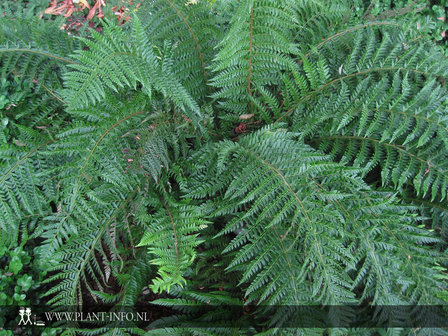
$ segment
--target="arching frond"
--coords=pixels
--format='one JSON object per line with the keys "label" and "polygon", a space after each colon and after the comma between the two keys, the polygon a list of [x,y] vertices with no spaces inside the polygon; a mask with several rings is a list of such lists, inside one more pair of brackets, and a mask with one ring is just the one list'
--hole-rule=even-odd
{"label": "arching frond", "polygon": [[73,57],[78,63],[71,66],[75,71],[69,72],[66,76],[67,89],[65,93],[65,99],[71,108],[82,108],[100,101],[104,99],[107,93],[126,87],[135,89],[138,82],[146,94],[151,97],[153,88],[161,92],[168,97],[191,118],[198,118],[199,108],[196,102],[181,84],[174,74],[170,73],[153,49],[152,45],[138,18],[134,16],[132,24],[131,42],[128,35],[117,26],[111,23],[105,25],[103,35],[92,30],[93,40],[83,40],[89,49],[81,51]]}
{"label": "arching frond", "polygon": [[[189,196],[198,198],[217,194],[215,215],[231,214],[236,217],[227,226],[221,234],[240,231],[224,252],[239,249],[228,269],[245,264],[239,284],[247,283],[246,296],[253,302],[265,301],[269,304],[346,304],[369,299],[375,304],[386,305],[395,302],[436,302],[436,278],[429,265],[436,255],[424,245],[439,241],[423,230],[416,227],[409,207],[397,205],[392,193],[381,193],[370,190],[357,175],[359,171],[331,162],[328,157],[295,140],[296,134],[267,128],[244,138],[238,143],[222,142],[205,149],[195,158],[198,168]],[[362,288],[362,295],[358,298],[354,288]],[[394,290],[397,283],[403,288],[399,293]],[[412,246],[404,245],[403,241],[414,242]]]}

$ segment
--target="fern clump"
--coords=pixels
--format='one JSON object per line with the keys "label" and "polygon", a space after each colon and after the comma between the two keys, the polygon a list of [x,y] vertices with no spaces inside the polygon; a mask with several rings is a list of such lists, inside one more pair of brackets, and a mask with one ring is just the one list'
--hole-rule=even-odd
{"label": "fern clump", "polygon": [[[124,26],[105,20],[101,32],[92,30],[89,38],[72,36],[59,28],[60,21],[37,21],[23,8],[24,24],[5,17],[0,19],[2,77],[20,77],[31,81],[34,94],[52,103],[15,107],[25,118],[16,120],[15,141],[5,141],[0,162],[0,239],[10,250],[30,239],[37,244],[34,256],[51,267],[38,295],[54,310],[69,306],[78,309],[94,304],[113,305],[113,311],[136,310],[143,301],[164,307],[166,314],[149,326],[120,326],[79,332],[102,334],[269,334],[444,334],[444,324],[447,287],[446,258],[448,178],[448,101],[445,82],[448,74],[448,60],[427,37],[423,21],[416,24],[411,9],[398,15],[373,16],[362,1],[311,1],[273,0],[207,1],[156,0],[140,4]],[[369,322],[359,320],[359,308],[373,305]],[[438,306],[443,309],[430,310],[431,319],[417,308]],[[411,307],[412,314],[393,311],[396,306]],[[382,329],[353,329],[368,326]]]}

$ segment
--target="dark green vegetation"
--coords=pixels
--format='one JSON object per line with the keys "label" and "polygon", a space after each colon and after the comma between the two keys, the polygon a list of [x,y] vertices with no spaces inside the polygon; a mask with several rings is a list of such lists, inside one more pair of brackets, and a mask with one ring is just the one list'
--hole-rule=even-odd
{"label": "dark green vegetation", "polygon": [[[448,137],[447,59],[433,41],[434,24],[410,5],[409,10],[386,12],[361,1],[279,0],[206,1],[147,0],[124,26],[105,21],[102,31],[83,32],[83,39],[60,29],[62,20],[38,20],[38,9],[22,8],[19,2],[1,10],[8,14],[0,19],[1,108],[0,143],[0,253],[1,289],[15,305],[45,303],[54,310],[61,305],[114,304],[116,310],[150,301],[163,306],[207,304],[300,305],[334,305],[372,303],[378,305],[419,305],[447,303]],[[200,328],[180,314],[165,322],[184,321],[183,326],[153,330],[147,334],[236,334],[371,335],[444,334],[442,329],[343,330],[339,329],[274,329],[255,323],[249,328],[230,328],[223,312],[206,317],[216,322],[217,328]],[[279,328],[290,317],[280,314],[272,316],[262,310],[256,312],[258,320],[272,322]],[[110,335],[145,334],[145,330],[117,328],[89,332]]]}

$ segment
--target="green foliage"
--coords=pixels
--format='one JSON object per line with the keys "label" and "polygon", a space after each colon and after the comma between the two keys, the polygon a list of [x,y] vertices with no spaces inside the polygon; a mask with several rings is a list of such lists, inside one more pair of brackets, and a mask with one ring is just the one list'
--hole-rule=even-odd
{"label": "green foliage", "polygon": [[[86,335],[111,334],[289,334],[294,335],[385,334],[444,334],[442,329],[309,329],[283,328],[294,318],[287,309],[269,310],[272,306],[335,305],[346,307],[331,313],[333,323],[349,321],[357,305],[429,305],[446,303],[448,150],[447,88],[448,60],[427,36],[431,24],[417,23],[412,9],[391,13],[362,1],[201,1],[161,0],[145,2],[124,26],[105,20],[102,29],[78,38],[60,29],[60,21],[38,20],[27,6],[10,10],[13,16],[0,18],[1,105],[0,230],[7,261],[3,267],[14,279],[18,304],[27,290],[40,284],[36,297],[56,310],[62,306],[113,305],[112,311],[123,311],[149,301],[167,310],[149,331],[133,325],[75,331]],[[236,319],[223,308],[196,316],[202,306],[254,306]],[[28,257],[46,265],[45,280],[23,271]],[[24,232],[37,243],[32,256],[23,257],[17,246],[26,246]],[[311,311],[303,320],[317,319]],[[387,318],[387,308],[376,311]]]}
{"label": "green foliage", "polygon": [[80,52],[75,57],[78,63],[71,66],[77,71],[70,71],[66,76],[67,89],[64,96],[69,106],[76,109],[88,106],[104,99],[107,90],[118,92],[120,88],[127,87],[136,88],[137,83],[141,84],[141,88],[149,97],[153,88],[165,94],[169,92],[169,96],[177,106],[183,110],[190,118],[197,117],[199,107],[187,91],[183,87],[174,74],[170,75],[170,64],[160,61],[139,20],[134,18],[131,35],[133,39],[129,42],[129,35],[112,24],[105,25],[103,35],[92,31],[94,41],[83,39],[89,50]]}
{"label": "green foliage", "polygon": [[397,0],[393,1],[389,0],[378,0],[370,2],[363,1],[355,7],[360,16],[372,20],[382,20],[406,15],[413,23],[413,27],[418,29],[430,39],[435,42],[441,47],[440,49],[446,56],[447,48],[448,34],[447,18],[448,2],[445,0]]}
{"label": "green foliage", "polygon": [[189,4],[182,1],[173,1],[159,0],[157,1],[143,2],[139,13],[151,13],[151,15],[142,15],[145,31],[151,42],[164,62],[164,73],[173,73],[199,104],[204,103],[206,96],[211,93],[208,85],[211,75],[208,68],[214,55],[214,49],[222,34],[216,23],[216,16],[212,14],[213,9],[204,1]]}
{"label": "green foliage", "polygon": [[[304,76],[299,74],[285,96],[285,107],[299,118],[305,112],[306,127],[304,132],[335,156],[354,161],[356,165],[366,167],[366,173],[379,164],[383,167],[382,178],[384,186],[390,181],[400,188],[406,183],[412,181],[418,194],[425,196],[430,194],[432,201],[438,197],[444,200],[447,180],[444,175],[445,168],[446,128],[445,105],[443,101],[444,92],[436,83],[436,78],[446,76],[446,64],[434,62],[441,57],[439,53],[431,53],[421,47],[409,45],[402,41],[394,41],[384,34],[381,43],[376,39],[374,31],[368,29],[365,33],[359,32],[353,42],[353,51],[343,57],[326,60],[321,56],[314,64],[306,63],[312,68]],[[319,63],[323,64],[322,69],[328,69],[330,64],[340,64],[339,73],[326,73],[320,76],[323,80],[319,82]],[[294,86],[307,88],[301,94],[299,104],[289,103],[295,93]],[[315,99],[314,108],[309,108],[304,112],[303,104],[308,104]],[[321,91],[326,92],[325,97],[314,95]],[[327,100],[338,102],[331,107]],[[329,118],[338,122],[328,123]]]}
{"label": "green foliage", "polygon": [[29,239],[26,232],[22,235],[20,245],[8,249],[5,243],[6,239],[4,233],[0,238],[1,245],[0,250],[0,263],[1,267],[0,280],[0,304],[2,307],[0,315],[0,325],[10,328],[14,328],[17,324],[17,320],[10,320],[15,305],[25,306],[30,305],[32,301],[35,304],[42,302],[40,296],[35,294],[46,275],[48,270],[43,262],[34,256],[33,249],[36,244],[35,240]]}
{"label": "green foliage", "polygon": [[[392,294],[394,285],[398,280],[409,284],[406,295],[419,302],[431,302],[431,288],[437,287],[437,283],[428,284],[434,276],[426,265],[420,271],[401,256],[423,253],[420,246],[413,252],[399,245],[399,241],[412,241],[420,245],[437,242],[422,230],[411,224],[414,220],[406,214],[406,208],[395,203],[392,196],[370,191],[357,176],[357,171],[331,162],[328,158],[295,140],[294,135],[281,130],[273,131],[266,129],[245,137],[239,142],[219,143],[200,155],[196,162],[201,163],[214,157],[216,168],[198,164],[202,171],[197,179],[190,197],[212,196],[222,188],[223,198],[218,198],[215,215],[231,212],[235,217],[224,229],[221,234],[229,233],[239,228],[244,228],[224,251],[239,250],[228,268],[246,265],[240,283],[250,282],[246,292],[249,301],[260,302],[266,300],[270,304],[308,304],[313,303],[332,304],[351,303],[357,301],[351,289],[358,287],[364,288],[359,298],[374,297],[373,303],[385,305],[406,300]],[[434,257],[428,253],[425,260],[420,265],[430,264]],[[357,269],[357,277],[350,278],[350,269]],[[402,270],[394,281],[394,267]],[[308,288],[306,279],[312,279]]]}
{"label": "green foliage", "polygon": [[[148,252],[157,257],[150,262],[153,264],[159,266],[158,271],[160,277],[153,280],[153,285],[149,286],[154,292],[165,291],[169,292],[171,285],[176,284],[182,285],[184,281],[183,274],[196,258],[196,253],[195,249],[202,241],[197,238],[198,234],[197,231],[206,227],[207,222],[201,219],[201,214],[198,207],[181,204],[172,203],[167,204],[162,200],[152,205],[155,209],[160,209],[153,215],[144,219],[148,224],[145,232],[140,242],[137,246],[149,246]],[[153,199],[157,199],[157,195],[153,195]]]}

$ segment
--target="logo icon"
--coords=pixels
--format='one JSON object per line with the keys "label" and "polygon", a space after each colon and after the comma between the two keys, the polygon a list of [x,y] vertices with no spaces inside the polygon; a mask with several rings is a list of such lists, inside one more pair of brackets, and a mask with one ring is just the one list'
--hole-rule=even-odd
{"label": "logo icon", "polygon": [[19,325],[23,325],[32,324],[31,317],[31,308],[27,307],[29,308],[23,309],[25,308],[20,308],[19,312],[20,318]]}
{"label": "logo icon", "polygon": [[19,325],[26,325],[30,324],[31,325],[44,326],[45,324],[41,321],[36,321],[36,317],[37,316],[33,315],[34,319],[34,324],[33,321],[31,319],[31,308],[28,307],[26,308],[21,307],[19,310],[19,314],[20,318],[18,326]]}

